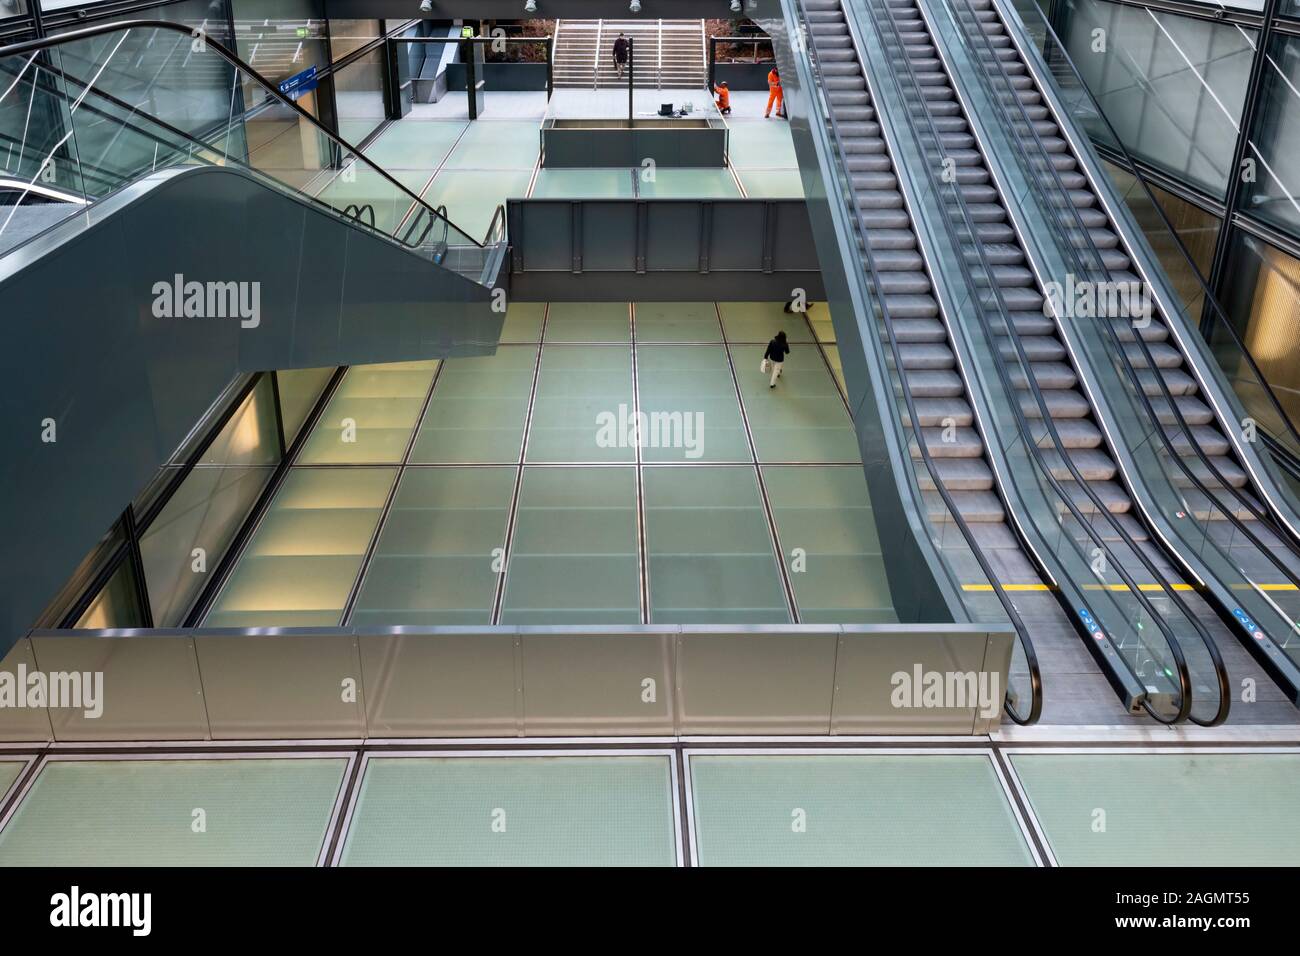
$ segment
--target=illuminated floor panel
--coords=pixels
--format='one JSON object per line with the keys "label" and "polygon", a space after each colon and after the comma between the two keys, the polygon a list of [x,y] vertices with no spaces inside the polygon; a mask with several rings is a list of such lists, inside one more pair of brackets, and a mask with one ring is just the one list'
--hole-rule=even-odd
{"label": "illuminated floor panel", "polygon": [[981,755],[841,755],[768,756],[694,755],[690,759],[696,847],[700,864],[707,866],[1021,866],[1032,865],[1032,858],[988,757]]}
{"label": "illuminated floor panel", "polygon": [[[559,303],[512,303],[500,345],[492,356],[349,368],[204,620],[210,626],[724,623],[783,623],[792,620],[788,589],[801,622],[869,623],[895,620],[872,512],[851,421],[808,317],[783,312],[780,303]],[[765,341],[784,328],[795,348],[775,390],[758,367]]]}
{"label": "illuminated floor panel", "polygon": [[1129,754],[1012,754],[1009,760],[1025,788],[1033,812],[1044,827],[1052,851],[1061,865],[1162,866],[1229,866],[1262,865],[1293,866],[1300,852],[1300,754],[1203,753],[1199,754],[1137,753]]}
{"label": "illuminated floor panel", "polygon": [[0,834],[0,866],[315,866],[348,763],[344,758],[258,759],[77,760],[48,762]]}
{"label": "illuminated floor panel", "polygon": [[669,758],[656,756],[582,757],[371,758],[364,776],[342,853],[341,865],[482,866],[672,866],[676,857]]}

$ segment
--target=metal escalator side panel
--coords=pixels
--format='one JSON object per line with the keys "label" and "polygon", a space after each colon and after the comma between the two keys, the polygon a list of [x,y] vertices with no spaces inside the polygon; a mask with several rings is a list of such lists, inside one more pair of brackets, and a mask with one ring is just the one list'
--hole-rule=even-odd
{"label": "metal escalator side panel", "polygon": [[[956,526],[967,549],[955,556],[971,556],[1016,632],[1004,710],[1016,724],[1032,724],[1041,717],[1043,701],[1042,677],[1035,649],[1027,627],[983,551],[975,527],[1016,540],[1004,524],[1008,512],[994,490],[996,486],[979,431],[969,430],[975,419],[954,369],[956,361],[947,339],[925,259],[910,222],[868,90],[856,47],[838,0],[804,0],[794,8],[807,19],[810,62],[823,87],[826,109],[825,118],[841,165],[858,229],[854,238],[875,295],[876,319],[886,335],[909,428],[913,422],[912,458],[923,466],[922,488],[941,500],[942,509],[927,508],[942,555],[953,549],[952,536],[942,533],[945,522]],[[957,382],[955,387],[943,380],[919,380],[943,373]],[[957,415],[967,435],[958,442]],[[927,397],[916,397],[918,389],[926,390]]]}
{"label": "metal escalator side panel", "polygon": [[[839,195],[839,175],[833,157],[834,148],[822,117],[818,92],[806,44],[808,42],[793,0],[780,0],[767,11],[759,11],[759,23],[771,37],[782,72],[786,104],[809,209],[828,305],[836,325],[850,405],[871,498],[876,505],[883,547],[891,552],[889,565],[891,594],[901,618],[969,620],[960,594],[960,585],[937,551],[909,455],[884,349],[872,320],[873,296],[865,285],[853,240],[851,213]],[[776,12],[778,17],[763,17],[762,12]]]}

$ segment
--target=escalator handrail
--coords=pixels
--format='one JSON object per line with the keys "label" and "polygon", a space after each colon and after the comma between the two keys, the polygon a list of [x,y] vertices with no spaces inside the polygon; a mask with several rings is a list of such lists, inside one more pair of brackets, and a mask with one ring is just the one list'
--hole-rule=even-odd
{"label": "escalator handrail", "polygon": [[368,224],[373,229],[375,225],[375,215],[373,207],[370,203],[361,204],[351,203],[342,211],[344,216],[361,221],[363,214],[367,214]]}
{"label": "escalator handrail", "polygon": [[[1143,405],[1163,446],[1184,475],[1211,501],[1217,501],[1174,448],[1142,386],[1141,379],[1111,321],[1105,320],[1100,322]],[[1190,610],[1176,588],[1169,585],[1166,589],[1171,600],[1194,626],[1215,666],[1219,693],[1219,706],[1215,715],[1207,721],[1191,715],[1193,722],[1213,727],[1227,719],[1231,701],[1227,672],[1217,645]],[[1209,470],[1226,486],[1230,487],[1222,475],[1204,453],[1191,432],[1140,330],[1135,330],[1134,338],[1146,359],[1150,373],[1161,389],[1189,443]],[[1022,101],[1016,95],[1005,67],[988,38],[979,25],[967,0],[958,0],[966,4],[974,22],[971,32],[978,35],[988,58],[996,64],[994,68],[1005,82],[1005,88],[1019,113],[1019,121],[1033,138],[1042,157],[1049,155]],[[1033,190],[1042,197],[1047,210],[1057,210],[1073,219],[1080,236],[1087,236],[1088,232],[1076,207],[1069,199],[1068,192],[1054,164],[1048,159],[1044,164],[1063,199],[1054,205],[1043,193],[1044,184],[1038,176],[1032,175],[1033,166],[1025,166],[1032,172],[1027,177]],[[1164,579],[1143,550],[1131,545],[1131,549],[1158,581]],[[1231,523],[1258,544],[1258,540],[1229,509],[1222,509]],[[1019,136],[1009,134],[1008,139],[1028,165],[1029,160]],[[1109,276],[1095,248],[1089,247],[1094,254],[1097,275]],[[998,91],[991,90],[991,100],[1005,111],[1007,107]],[[1263,548],[1280,568],[1282,563],[1267,550]],[[1120,524],[1106,512],[1111,524],[1118,528]],[[1075,263],[1083,266],[1087,274],[1087,264],[1076,257]],[[1015,117],[1007,120],[1014,125]]]}
{"label": "escalator handrail", "polygon": [[[1291,418],[1283,408],[1243,340],[1210,288],[1200,269],[1155,196],[1139,164],[1131,154],[1098,101],[1082,77],[1060,38],[1037,4],[1029,4],[1041,20],[1041,24],[1051,38],[1059,55],[1057,62],[1065,64],[1090,102],[1096,114],[1105,125],[1114,144],[1111,148],[1117,151],[1142,189],[1150,208],[1155,211],[1164,227],[1165,233],[1186,263],[1202,293],[1203,300],[1212,310],[1216,324],[1223,327],[1228,333],[1236,350],[1254,375],[1259,385],[1298,449],[1300,449],[1300,434]],[[995,2],[994,7],[1010,34],[1011,26],[1006,23],[1007,19]]]}
{"label": "escalator handrail", "polygon": [[420,207],[436,218],[441,218],[463,235],[477,248],[485,248],[486,243],[480,242],[458,228],[384,169],[365,156],[363,152],[329,129],[236,54],[208,35],[206,31],[170,21],[147,19],[130,19],[99,24],[51,36],[0,46],[0,59],[51,49],[64,44],[117,32],[127,32],[138,29],[161,29],[190,37],[201,36],[206,50],[212,50],[220,58],[247,76],[280,104],[289,108],[337,147],[364,164],[410,200],[413,207]]}
{"label": "escalator handrail", "polygon": [[503,238],[504,237],[506,210],[505,204],[498,204],[485,234],[485,244],[491,243],[491,237],[495,235],[499,222]]}
{"label": "escalator handrail", "polygon": [[[948,226],[947,231],[955,249],[970,245],[975,251],[987,283],[977,283],[970,273],[966,257],[960,254],[955,257],[972,290],[991,289],[1026,380],[1026,384],[1040,410],[1040,415],[1061,459],[1075,482],[1134,555],[1144,562],[1155,579],[1161,580],[1153,565],[1079,472],[1060,436],[1010,316],[1010,311],[989,262],[958,184],[950,184],[953,201],[949,208],[959,210],[964,227],[976,241],[966,244]],[[1153,719],[1163,723],[1178,723],[1189,716],[1192,704],[1190,673],[1178,641],[1162,617],[1121,563],[1112,560],[1111,564],[1161,633],[1177,666],[1180,699],[1177,713],[1169,720],[1158,714],[1144,698],[1141,705]],[[1111,551],[1042,458],[1042,450],[1032,438],[1032,429],[1021,407],[1004,363],[996,360],[994,366],[1024,438],[1024,444],[1034,458],[1038,471],[1051,485],[1085,533],[1107,554]],[[903,69],[921,105],[920,84],[892,14],[887,5],[879,17],[872,10],[872,21],[883,20],[897,46]],[[991,342],[997,342],[996,333],[989,324],[984,299],[977,294],[975,311]],[[942,142],[929,110],[919,108],[935,145]],[[1204,642],[1209,643],[1209,638],[1195,618],[1183,613]],[[904,119],[913,130],[917,129],[912,110],[904,110]],[[930,180],[934,183],[934,171],[929,169]],[[899,69],[893,69],[891,75],[900,76]]]}
{"label": "escalator handrail", "polygon": [[[884,319],[880,324],[886,328],[915,442],[936,489],[1015,629],[1026,659],[1030,678],[1030,706],[1028,714],[1019,714],[1009,705],[1004,708],[1015,724],[1026,725],[1036,723],[1042,711],[1042,690],[1041,669],[1027,626],[1000,583],[997,576],[951,496],[925,441],[911,390],[904,371],[901,349],[884,307],[883,285],[872,254],[862,211],[850,197],[850,204],[856,211],[856,225],[861,236],[873,294],[871,298]],[[822,111],[835,148],[833,153],[847,181],[851,182],[850,173],[842,165],[845,152],[843,138],[833,111],[827,103]],[[809,30],[809,41],[804,45],[816,77],[825,76]],[[790,0],[805,29],[809,22],[802,0]],[[824,86],[818,82],[813,92],[824,96]]]}
{"label": "escalator handrail", "polygon": [[[1106,336],[1113,346],[1112,351],[1123,365],[1136,394],[1169,456],[1185,477],[1210,501],[1216,504],[1229,522],[1261,551],[1283,576],[1293,584],[1300,585],[1300,577],[1253,533],[1231,508],[1224,508],[1218,499],[1200,479],[1174,447],[1141,383],[1141,378],[1111,322],[1102,321]],[[1148,344],[1142,335],[1135,333],[1134,338],[1163,397],[1170,407],[1180,431],[1199,460],[1239,504],[1272,530],[1283,544],[1300,560],[1300,548],[1272,518],[1239,489],[1229,483],[1198,442],[1158,367]],[[1038,176],[1030,176],[1031,186],[1049,208],[1061,207],[1072,219],[1081,236],[1089,235],[1077,208],[1069,201],[1068,190],[1055,166],[1049,161],[1044,164],[1062,201],[1054,205],[1043,192],[1044,184]],[[979,26],[968,0],[951,0],[962,3],[975,21],[967,34],[975,34],[1005,83],[1005,90],[1013,91],[1009,75],[987,36]],[[1075,249],[1074,263],[1083,265],[1085,272],[1094,267],[1097,275],[1104,277],[1109,274],[1094,247],[1089,262],[1085,249]],[[1018,97],[1012,97],[1022,124],[1042,155],[1047,156],[1042,140]],[[1028,159],[1019,137],[1009,136],[1020,154]],[[994,103],[1002,102],[997,92],[993,91]]]}

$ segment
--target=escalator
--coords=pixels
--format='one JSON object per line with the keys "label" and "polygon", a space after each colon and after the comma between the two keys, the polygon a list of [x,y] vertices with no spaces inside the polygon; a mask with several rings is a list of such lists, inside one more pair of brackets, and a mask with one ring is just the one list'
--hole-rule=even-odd
{"label": "escalator", "polygon": [[[910,442],[914,459],[924,460],[918,475],[940,548],[967,581],[971,578],[970,557],[978,558],[989,582],[972,589],[993,591],[1019,629],[1032,619],[1032,638],[1022,630],[1022,641],[1055,663],[1041,672],[1048,721],[1113,723],[1118,717],[1103,688],[1108,680],[1131,713],[1143,710],[1166,723],[1186,719],[1190,713],[1192,680],[1182,642],[1134,585],[1126,592],[1105,589],[1089,595],[1074,583],[1089,575],[1090,549],[1060,533],[1061,514],[1072,512],[1082,528],[1086,520],[1059,476],[1033,445],[1015,437],[985,442],[990,411],[979,413],[966,385],[969,353],[963,361],[952,333],[953,305],[940,303],[944,282],[933,279],[934,265],[914,231],[921,221],[899,183],[911,164],[895,156],[863,73],[860,46],[839,3],[814,0],[793,10],[806,20],[810,74],[804,85],[819,89],[832,140],[830,152],[842,168],[832,174],[851,197],[851,221],[860,262],[870,276],[883,335],[892,349],[883,366],[899,371],[894,386],[908,408],[899,410],[905,424],[919,423],[921,440]],[[1024,472],[1014,507],[1007,508],[1008,487],[994,478],[1015,468]],[[971,138],[950,121],[942,133],[951,149],[969,148]],[[1205,656],[1193,623],[1183,619],[1176,628],[1190,632],[1197,663]],[[987,222],[982,235],[1006,241],[1008,230]],[[1096,534],[1087,544],[1104,553],[1109,545]],[[1095,659],[1094,665],[1080,653],[1080,637]],[[978,189],[978,171],[964,185]],[[958,527],[962,536],[944,533],[943,527]],[[998,567],[987,571],[989,557]]]}
{"label": "escalator", "polygon": [[[961,100],[984,128],[981,138],[1000,162],[1003,190],[1021,194],[1020,228],[1039,240],[1037,278],[1063,277],[1092,288],[1143,288],[1151,291],[1146,313],[1118,318],[1059,316],[1057,325],[1067,345],[1093,373],[1093,402],[1103,410],[1105,428],[1126,448],[1128,481],[1142,498],[1142,518],[1184,578],[1201,584],[1187,602],[1206,621],[1212,608],[1228,626],[1219,628],[1219,643],[1237,677],[1257,678],[1243,646],[1295,702],[1299,702],[1295,649],[1300,559],[1293,495],[1268,453],[1256,451],[1249,436],[1256,427],[1273,430],[1283,444],[1296,444],[1295,431],[1238,338],[1232,367],[1252,372],[1251,406],[1272,411],[1261,423],[1246,415],[1245,403],[1225,383],[1192,325],[1196,317],[1170,290],[1171,284],[1107,182],[1074,124],[1076,116],[1091,114],[1122,154],[1122,144],[1042,20],[1040,38],[1052,54],[1053,70],[1030,69],[1024,37],[1015,43],[1005,23],[1019,24],[990,0],[953,0],[925,7],[927,32],[943,35],[944,61],[962,72]],[[1074,80],[1069,109],[1041,81],[1043,74]],[[1221,326],[1233,327],[1206,288],[1202,299]],[[1167,221],[1167,239],[1187,254]],[[1160,561],[1158,545],[1149,538],[1143,545]],[[1023,3],[1030,16],[1040,14],[1036,5]],[[1227,640],[1229,628],[1241,642]]]}
{"label": "escalator", "polygon": [[492,353],[504,320],[500,290],[507,268],[504,209],[499,208],[484,238],[471,237],[220,44],[190,26],[162,21],[121,21],[0,48],[0,297],[10,339],[0,366],[4,378],[5,438],[15,450],[0,470],[0,559],[7,571],[0,595],[0,624],[8,642],[24,631],[135,494],[151,480],[231,383],[247,373]]}
{"label": "escalator", "polygon": [[[821,85],[825,121],[866,242],[854,236],[864,269],[873,276],[905,403],[922,426],[926,467],[987,548],[1001,548],[999,588],[1019,588],[1034,570],[1077,626],[1102,671],[1130,709],[1141,705],[1157,719],[1215,724],[1228,717],[1228,678],[1264,678],[1205,606],[1202,591],[1231,622],[1232,588],[1248,582],[1286,585],[1255,568],[1251,580],[1226,574],[1201,588],[1223,527],[1237,550],[1263,540],[1245,524],[1247,507],[1222,504],[1215,494],[1231,492],[1239,505],[1246,475],[1193,378],[1185,373],[1166,321],[1115,322],[1108,332],[1152,421],[1165,426],[1150,444],[1163,446],[1162,464],[1180,479],[1183,515],[1204,529],[1195,561],[1182,555],[1187,543],[1151,517],[1157,499],[1133,473],[1133,455],[1109,408],[1098,402],[1089,360],[1045,306],[1041,264],[1025,248],[1023,217],[1013,216],[1004,203],[1005,176],[994,176],[924,14],[911,0],[866,0],[845,5],[829,0],[810,0],[787,7],[806,47],[810,86]],[[1115,283],[1129,282],[1130,251],[1102,211],[1091,184],[1026,79],[1008,71],[1003,100],[1017,100],[1017,134],[1032,134],[1057,189],[1050,209]],[[1079,681],[1057,681],[1053,666],[1043,666],[1044,698],[1051,711],[1054,684],[1075,698]],[[1063,633],[1044,657],[1042,627],[1032,633],[1043,659],[1057,663],[1070,651]],[[1021,454],[1008,450],[1007,423],[1020,430]],[[1151,678],[1159,672],[1182,679],[1173,691]],[[991,37],[984,57],[1011,59]],[[943,285],[961,287],[948,295],[968,304],[945,308]],[[1115,655],[1098,653],[1099,631],[1114,643]],[[987,11],[972,5],[970,23],[988,23]],[[1279,562],[1261,548],[1259,557],[1275,571]],[[878,116],[874,96],[893,96]],[[1034,502],[1036,484],[1051,507]],[[1077,557],[1092,558],[1080,574]],[[1133,695],[1133,678],[1147,690]]]}

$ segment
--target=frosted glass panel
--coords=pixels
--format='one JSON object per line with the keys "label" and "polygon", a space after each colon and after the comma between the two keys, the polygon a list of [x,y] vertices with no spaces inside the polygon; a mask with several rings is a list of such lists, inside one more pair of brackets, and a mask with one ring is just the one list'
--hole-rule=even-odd
{"label": "frosted glass panel", "polygon": [[292,470],[206,620],[207,626],[232,627],[338,625],[395,476],[395,468],[298,469]]}

